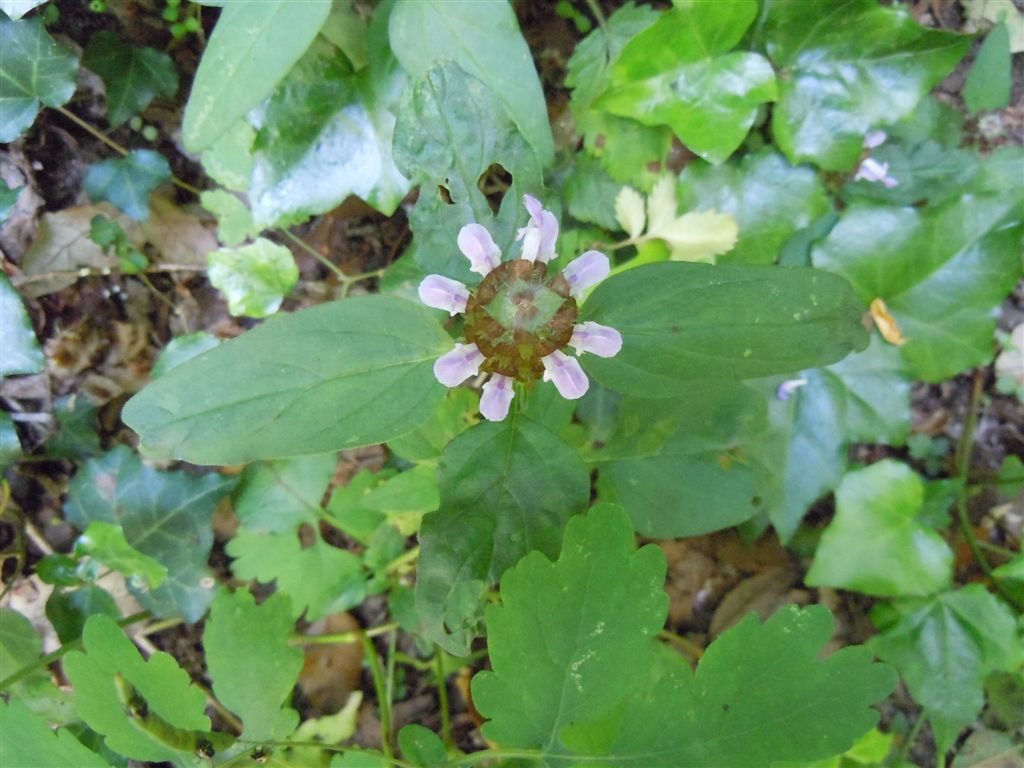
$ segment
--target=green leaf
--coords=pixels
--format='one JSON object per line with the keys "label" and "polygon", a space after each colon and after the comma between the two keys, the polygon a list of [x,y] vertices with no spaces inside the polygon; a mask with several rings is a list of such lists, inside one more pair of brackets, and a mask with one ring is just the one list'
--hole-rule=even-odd
{"label": "green leaf", "polygon": [[0,224],[4,223],[16,205],[22,190],[25,186],[10,187],[6,181],[0,187]]}
{"label": "green leaf", "polygon": [[65,727],[54,732],[44,719],[32,713],[24,703],[17,699],[12,699],[9,703],[0,701],[0,721],[5,725],[0,734],[0,752],[3,756],[5,768],[106,768],[108,762],[86,747]]}
{"label": "green leaf", "polygon": [[745,446],[765,424],[765,407],[762,399],[743,387],[718,385],[710,387],[691,387],[685,398],[677,402],[625,399],[619,404],[616,430],[595,460],[599,473],[601,498],[611,498],[626,507],[637,531],[651,537],[693,536],[738,525],[759,511],[754,468],[745,457]]}
{"label": "green leaf", "polygon": [[144,606],[161,616],[182,615],[189,621],[197,621],[205,612],[212,598],[213,581],[207,563],[213,539],[211,522],[214,509],[220,498],[228,491],[233,480],[213,474],[198,476],[183,472],[163,472],[149,468],[126,446],[118,446],[103,456],[86,462],[71,481],[64,513],[67,520],[83,530],[96,520],[122,526],[128,544],[166,567],[168,572],[166,582],[152,591],[140,589],[129,583],[129,588]]}
{"label": "green leaf", "polygon": [[921,596],[931,594],[949,586],[953,568],[953,553],[942,537],[915,520],[924,503],[924,482],[909,466],[888,459],[846,474],[836,493],[836,515],[822,537],[805,580],[808,585],[837,587],[875,596]]}
{"label": "green leaf", "polygon": [[480,599],[487,587],[528,551],[537,550],[552,555],[557,551],[565,522],[588,503],[590,485],[588,471],[574,450],[541,425],[519,415],[502,422],[481,423],[453,440],[443,453],[437,475],[441,498],[439,511],[425,516],[419,535],[421,550],[417,571],[416,600],[428,637],[454,654],[466,654],[475,631]]}
{"label": "green leaf", "polygon": [[[111,618],[98,614],[87,621],[83,635],[84,652],[73,651],[64,657],[63,669],[75,688],[77,713],[91,728],[103,736],[107,746],[114,751],[136,760],[180,762],[186,756],[188,745],[175,742],[181,731],[208,731],[211,723],[204,713],[205,697],[202,690],[192,685],[188,675],[168,653],[157,651],[145,662],[136,648]],[[124,698],[128,685],[144,699],[147,715],[137,714]],[[168,726],[177,732],[167,733]]]}
{"label": "green leaf", "polygon": [[[620,227],[616,218],[616,200],[621,187],[605,170],[599,160],[581,154],[576,159],[565,181],[564,193],[567,210],[574,219],[595,224],[609,231],[615,231]],[[639,209],[643,212],[643,198]]]}
{"label": "green leaf", "polygon": [[426,422],[413,431],[387,442],[390,450],[406,460],[415,462],[435,460],[453,439],[477,422],[478,398],[474,392],[465,388],[456,388],[448,391],[444,399],[439,402],[435,410]]}
{"label": "green leaf", "polygon": [[112,595],[103,588],[93,585],[89,585],[69,590],[54,590],[47,601],[45,612],[62,643],[68,643],[79,639],[90,616],[101,614],[108,616],[115,620],[121,619],[121,613]]}
{"label": "green leaf", "polygon": [[222,590],[214,601],[203,634],[203,646],[207,665],[217,699],[241,718],[243,725],[241,738],[253,741],[282,740],[291,735],[298,723],[298,714],[285,704],[302,668],[304,655],[301,648],[288,645],[294,625],[288,598],[277,593],[258,605],[247,590],[238,590],[233,593]]}
{"label": "green leaf", "polygon": [[139,48],[128,45],[112,32],[102,31],[92,36],[83,54],[82,64],[100,76],[106,89],[108,122],[115,127],[144,111],[155,97],[173,98],[177,93],[179,77],[174,62],[168,54],[149,47]]}
{"label": "green leaf", "polygon": [[218,189],[203,191],[200,196],[200,200],[203,207],[217,217],[217,235],[221,243],[228,246],[233,246],[259,234],[261,230],[254,222],[252,213],[247,205],[235,195],[225,190]]}
{"label": "green leaf", "polygon": [[299,273],[290,249],[263,238],[259,238],[251,244],[235,248],[223,248],[208,254],[208,277],[212,285],[225,294],[230,314],[261,318],[276,313],[284,298],[294,287],[298,280]]}
{"label": "green leaf", "polygon": [[13,142],[31,126],[42,105],[59,108],[70,99],[75,90],[79,65],[78,58],[64,46],[54,41],[46,31],[40,16],[22,21],[14,21],[0,17],[0,47],[4,52],[3,60],[0,64],[0,143]]}
{"label": "green leaf", "polygon": [[[0,680],[4,680],[31,664],[35,664],[42,654],[42,641],[28,618],[19,612],[7,607],[0,607]],[[10,692],[30,704],[34,694],[47,688],[54,688],[49,672],[45,668],[41,667],[19,683],[10,688]]]}
{"label": "green leaf", "polygon": [[992,28],[979,50],[968,74],[963,90],[964,101],[971,113],[976,115],[980,112],[1007,108],[1010,102],[1012,84],[1011,79],[1011,70],[1012,66],[1008,25],[1004,22]]}
{"label": "green leaf", "polygon": [[881,297],[907,340],[901,349],[914,377],[940,382],[969,368],[989,362],[993,355],[994,312],[1021,274],[1020,247],[1022,228],[1019,200],[1005,194],[1005,181],[995,181],[1002,169],[1020,168],[1021,152],[1013,150],[992,155],[968,194],[962,194],[940,206],[922,209],[893,207],[863,203],[851,205],[826,239],[811,253],[815,266],[846,276],[865,305]]}
{"label": "green leaf", "polygon": [[338,462],[335,454],[323,454],[269,462],[257,462],[246,467],[234,495],[234,508],[242,524],[252,531],[279,533],[293,530],[302,523],[315,523],[321,508],[321,502]]}
{"label": "green leaf", "polygon": [[613,179],[623,184],[629,184],[645,190],[650,189],[661,176],[666,166],[673,141],[672,131],[664,126],[648,126],[634,120],[592,109],[581,121],[579,127],[583,133],[585,148],[590,155],[599,159],[604,168]]}
{"label": "green leaf", "polygon": [[411,536],[419,530],[421,518],[424,514],[438,509],[440,503],[436,473],[431,465],[424,464],[403,472],[389,479],[371,491],[362,498],[361,503],[365,508],[382,513],[399,531],[403,536]]}
{"label": "green leaf", "polygon": [[109,202],[138,222],[149,219],[149,199],[152,192],[161,184],[171,179],[171,171],[167,160],[155,151],[142,149],[133,151],[126,157],[107,160],[93,165],[87,171],[84,182],[85,189],[94,202]]}
{"label": "green leaf", "polygon": [[[424,271],[443,274],[471,284],[478,282],[480,277],[469,271],[470,264],[455,246],[459,229],[470,221],[483,224],[491,233],[499,247],[507,254],[513,249],[517,227],[523,223],[522,193],[539,191],[542,181],[537,161],[496,95],[484,84],[450,62],[436,68],[406,93],[395,129],[394,152],[396,162],[404,174],[423,186],[410,220],[416,236],[416,258]],[[477,183],[492,164],[500,164],[513,175],[513,184],[506,193],[496,218]],[[439,186],[445,189],[451,204],[440,194]],[[421,5],[414,2],[397,8]]]}
{"label": "green leaf", "polygon": [[221,344],[221,340],[215,336],[203,331],[190,334],[185,334],[173,338],[161,352],[151,371],[151,376],[155,378],[164,375],[172,369],[193,358]]}
{"label": "green leaf", "polygon": [[215,180],[230,190],[237,192],[244,192],[248,190],[254,163],[252,149],[257,134],[246,120],[239,120],[202,153],[201,160],[204,170]]}
{"label": "green leaf", "polygon": [[756,16],[758,6],[756,0],[731,0],[727,3],[690,3],[666,12],[652,25],[635,36],[625,47],[612,69],[612,87],[597,101],[597,107],[648,125],[670,125],[676,135],[691,150],[712,163],[721,163],[739,147],[753,123],[760,104],[776,99],[777,89],[773,69],[765,58],[754,52],[728,53],[739,41]]}
{"label": "green leaf", "polygon": [[360,557],[351,552],[331,546],[317,536],[312,545],[304,548],[296,532],[269,534],[254,532],[242,527],[228,544],[225,551],[236,560],[231,564],[234,575],[241,579],[254,579],[264,583],[276,581],[277,589],[290,597],[293,617],[297,618],[305,612],[305,620],[312,622],[332,614],[346,610],[362,602],[366,596],[366,579],[362,572]]}
{"label": "green leaf", "polygon": [[446,754],[445,747],[439,736],[432,731],[418,724],[411,724],[403,727],[398,734],[399,745],[403,756],[414,765],[423,768],[432,768],[443,765],[446,761]]}
{"label": "green leaf", "polygon": [[249,191],[255,222],[260,226],[273,226],[330,211],[354,193],[387,215],[393,213],[410,188],[410,182],[399,172],[392,157],[392,141],[396,118],[376,92],[400,89],[406,75],[400,70],[379,75],[372,69],[353,75],[344,54],[324,40],[318,39],[277,88],[261,111],[253,157],[254,166]]}
{"label": "green leaf", "polygon": [[129,544],[121,527],[101,520],[93,520],[75,542],[75,553],[79,556],[87,555],[107,567],[124,575],[141,590],[158,588],[167,576],[167,568],[158,561],[140,552]]}
{"label": "green leaf", "polygon": [[790,166],[784,158],[768,147],[742,158],[738,163],[716,166],[698,162],[688,164],[679,178],[680,207],[684,210],[712,210],[732,215],[739,225],[739,237],[733,249],[719,256],[716,263],[771,264],[775,262],[783,245],[794,233],[807,227],[831,208],[818,175],[808,168]]}
{"label": "green leaf", "polygon": [[449,60],[481,82],[501,101],[502,109],[512,118],[541,165],[546,166],[553,160],[554,149],[545,100],[530,51],[519,31],[515,13],[507,3],[451,3],[439,0],[397,3],[391,13],[389,27],[391,47],[402,66],[416,79],[428,79],[430,70],[443,61]]}
{"label": "green leaf", "polygon": [[746,379],[831,363],[866,345],[866,335],[859,321],[864,308],[845,282],[823,272],[809,269],[736,265],[715,266],[686,263],[660,263],[638,267],[613,276],[597,287],[584,305],[581,318],[617,328],[623,337],[623,350],[612,359],[584,357],[584,368],[603,385],[628,394],[658,398],[685,395],[693,381]]}
{"label": "green leaf", "polygon": [[284,0],[248,0],[244,2],[226,3],[208,42],[195,77],[183,120],[182,131],[185,148],[191,152],[203,151],[269,95],[304,53],[323,25],[331,9],[331,3],[320,2],[295,4]]}
{"label": "green leaf", "polygon": [[664,555],[652,545],[635,552],[632,528],[626,515],[616,506],[600,505],[568,524],[561,556],[555,564],[534,551],[503,577],[501,604],[487,608],[488,644],[493,672],[481,672],[473,679],[473,699],[485,718],[484,735],[510,749],[539,749],[546,765],[610,764],[650,768],[654,766],[711,765],[733,768],[762,766],[777,760],[808,761],[842,752],[878,720],[869,705],[888,694],[896,681],[888,668],[873,664],[864,648],[846,648],[822,660],[819,651],[832,635],[833,620],[825,607],[783,610],[763,625],[752,615],[711,644],[694,675],[679,657],[663,655],[654,641],[667,613],[667,598],[661,590],[665,574]]}
{"label": "green leaf", "polygon": [[6,274],[0,272],[0,343],[4,352],[0,356],[0,376],[37,373],[44,369],[45,360],[30,319],[19,295]]}
{"label": "green leaf", "polygon": [[898,619],[870,641],[871,649],[898,669],[914,699],[922,705],[931,724],[941,755],[951,746],[960,730],[977,716],[984,703],[983,680],[992,671],[1014,672],[1024,661],[1024,645],[1013,613],[980,585],[974,584],[927,599],[910,599],[894,603]]}
{"label": "green leaf", "polygon": [[773,3],[767,10],[767,51],[780,74],[778,102],[773,112],[772,130],[778,146],[793,164],[811,160],[826,170],[847,171],[858,162],[865,133],[878,126],[893,123],[909,115],[922,97],[951,71],[970,47],[970,37],[921,27],[904,7],[881,7],[875,0],[811,0],[799,3]]}
{"label": "green leaf", "polygon": [[9,467],[14,465],[22,456],[22,450],[19,438],[13,421],[6,411],[0,411],[0,473],[4,472]]}
{"label": "green leaf", "polygon": [[[122,417],[141,437],[143,449],[155,455],[180,457],[196,463],[232,464],[252,460],[318,453],[383,442],[407,432],[425,422],[445,393],[431,372],[435,359],[449,349],[452,342],[428,309],[398,298],[377,295],[352,298],[273,318],[256,329],[179,366],[151,384],[127,403]],[[393,403],[394,407],[379,408],[381,402]]]}

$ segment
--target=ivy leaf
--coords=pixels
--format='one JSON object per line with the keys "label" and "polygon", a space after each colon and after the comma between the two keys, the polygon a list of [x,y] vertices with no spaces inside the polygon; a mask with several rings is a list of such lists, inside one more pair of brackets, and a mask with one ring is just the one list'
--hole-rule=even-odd
{"label": "ivy leaf", "polygon": [[204,191],[199,195],[202,206],[217,217],[217,235],[220,242],[225,245],[232,246],[237,245],[247,239],[258,235],[261,230],[254,222],[252,213],[247,205],[235,195],[225,190],[217,189]]}
{"label": "ivy leaf", "polygon": [[[188,675],[168,653],[157,651],[145,662],[136,648],[112,619],[103,615],[95,615],[87,621],[83,635],[84,652],[73,651],[65,656],[63,666],[65,673],[74,686],[76,711],[89,727],[101,734],[110,749],[134,760],[180,762],[191,751],[183,744],[175,744],[160,730],[146,727],[146,718],[158,718],[162,725],[181,731],[208,731],[211,723],[204,713],[205,697],[202,690],[192,685]],[[147,716],[138,715],[123,701],[128,685],[144,699]]]}
{"label": "ivy leaf", "polygon": [[152,192],[161,184],[171,179],[171,171],[167,160],[155,151],[142,149],[133,151],[126,157],[103,161],[90,167],[85,176],[84,185],[86,191],[95,202],[109,202],[137,221],[146,221],[149,217],[149,199]]}
{"label": "ivy leaf", "polygon": [[[865,305],[882,298],[907,342],[900,348],[914,376],[929,381],[945,380],[969,368],[989,362],[993,353],[994,311],[1020,276],[1020,242],[1024,220],[1018,199],[1004,194],[1011,167],[1019,170],[1021,159],[1019,148],[994,153],[977,179],[959,196],[941,205],[922,209],[853,203],[825,240],[812,253],[814,265],[846,276]],[[962,274],[971,274],[971,280],[962,280]]]}
{"label": "ivy leaf", "polygon": [[793,164],[810,160],[826,170],[847,171],[857,163],[865,134],[877,126],[891,124],[911,114],[920,99],[951,71],[971,46],[969,37],[921,27],[904,7],[881,7],[873,0],[814,0],[798,3],[775,3],[767,10],[767,53],[780,72],[778,102],[773,112],[772,130],[779,147]]}
{"label": "ivy leaf", "polygon": [[[853,349],[865,347],[867,337],[860,323],[862,307],[846,282],[821,271],[802,268],[676,263],[657,263],[630,269],[599,284],[584,305],[581,317],[617,328],[623,336],[623,349],[614,359],[584,358],[583,367],[605,386],[627,394],[659,398],[686,395],[694,381],[747,379],[835,362]],[[643,312],[637,312],[637,300],[643,301]]]}
{"label": "ivy leaf", "polygon": [[0,721],[5,725],[0,734],[0,752],[4,757],[5,765],[11,767],[40,765],[40,760],[44,758],[46,768],[104,768],[108,765],[107,761],[86,747],[66,727],[53,731],[45,719],[32,713],[21,700],[14,698],[9,702],[0,701]]}
{"label": "ivy leaf", "polygon": [[757,15],[756,0],[734,0],[727,4],[692,3],[666,12],[653,24],[635,36],[625,47],[612,69],[612,86],[597,102],[598,108],[651,125],[668,124],[681,141],[694,152],[712,163],[721,163],[739,147],[754,121],[760,104],[775,99],[777,91],[774,72],[765,57],[753,52],[729,52],[740,40]]}
{"label": "ivy leaf", "polygon": [[206,46],[195,77],[183,119],[182,134],[186,150],[196,152],[208,147],[270,94],[310,45],[330,13],[331,3],[291,3],[286,0],[261,0],[257,2],[240,2],[226,3]]}
{"label": "ivy leaf", "polygon": [[[226,464],[332,451],[356,446],[379,443],[405,433],[425,422],[445,393],[432,374],[433,361],[451,347],[451,341],[428,309],[399,298],[376,295],[348,299],[273,318],[255,329],[175,368],[149,385],[126,405],[122,417],[140,436],[144,450],[156,455],[184,458],[195,463]],[[395,403],[395,408],[378,408],[380,402]],[[225,379],[234,383],[224,388]]]}
{"label": "ivy leaf", "polygon": [[30,319],[19,295],[6,274],[0,272],[0,343],[4,352],[0,357],[0,376],[37,373],[44,369],[45,360]]}
{"label": "ivy leaf", "polygon": [[77,57],[65,47],[55,42],[45,30],[42,17],[36,17],[16,22],[0,17],[0,47],[4,52],[3,60],[0,64],[0,143],[12,142],[25,132],[32,124],[42,105],[56,108],[65,104],[75,91],[79,62]]}
{"label": "ivy leaf", "polygon": [[66,520],[85,530],[94,520],[122,526],[127,544],[168,568],[166,582],[150,592],[129,583],[129,589],[144,606],[161,616],[181,615],[194,623],[204,614],[212,598],[212,578],[207,563],[213,539],[211,523],[213,511],[220,498],[229,490],[233,480],[213,474],[198,476],[183,472],[164,472],[148,468],[127,446],[118,446],[103,456],[86,462],[71,481],[65,509]]}
{"label": "ivy leaf", "polygon": [[[540,190],[542,180],[538,162],[497,96],[486,85],[450,62],[429,71],[424,79],[411,88],[399,110],[394,143],[395,160],[402,173],[423,186],[410,220],[417,239],[416,259],[424,271],[445,274],[473,285],[480,277],[469,271],[469,261],[454,247],[461,227],[473,221],[486,226],[503,252],[510,253],[522,215],[522,193]],[[504,196],[497,217],[493,215],[488,201],[477,184],[491,165],[499,164],[513,175],[513,184]],[[413,2],[397,8],[421,5]]]}
{"label": "ivy leaf", "polygon": [[273,595],[258,605],[247,590],[238,590],[233,593],[222,590],[214,601],[203,634],[203,646],[207,665],[217,699],[241,718],[243,725],[241,738],[252,741],[282,740],[291,735],[298,723],[298,713],[285,704],[302,668],[304,655],[301,648],[288,645],[294,625],[288,598],[280,594]]}
{"label": "ivy leaf", "polygon": [[771,264],[777,260],[780,249],[793,234],[807,227],[830,208],[825,191],[817,175],[810,168],[790,166],[785,158],[768,148],[742,157],[739,162],[715,166],[699,162],[688,163],[679,179],[678,190],[682,209],[699,211],[712,210],[732,216],[738,225],[738,237],[733,248],[721,253],[716,262],[723,263]]}
{"label": "ivy leaf", "polygon": [[300,457],[272,462],[255,462],[246,467],[233,497],[235,512],[243,525],[254,531],[277,533],[293,530],[304,522],[314,523],[321,508],[321,502],[338,462],[334,453]]}
{"label": "ivy leaf", "polygon": [[890,460],[883,460],[863,469],[847,473],[836,493],[836,516],[823,535],[805,581],[809,586],[829,586],[847,589],[875,596],[919,596],[932,594],[950,585],[953,567],[953,553],[940,535],[915,520],[924,503],[924,482],[909,466]]}
{"label": "ivy leaf", "polygon": [[366,579],[363,574],[360,558],[351,552],[328,545],[318,535],[310,546],[303,548],[296,531],[274,534],[260,533],[241,528],[228,544],[225,551],[236,560],[231,564],[234,575],[241,579],[254,579],[264,583],[276,582],[277,589],[290,597],[293,616],[297,618],[304,613],[307,621],[315,621],[331,614],[346,610],[362,602],[366,596]]}
{"label": "ivy leaf", "polygon": [[83,54],[82,64],[100,76],[106,87],[108,119],[112,126],[117,127],[132,117],[143,112],[155,97],[173,98],[177,92],[179,79],[177,70],[171,57],[165,53],[149,47],[138,48],[125,44],[115,33],[102,31],[92,36]]}
{"label": "ivy leaf", "polygon": [[410,182],[396,169],[391,150],[395,117],[378,93],[400,89],[406,75],[398,69],[378,75],[374,67],[353,75],[344,53],[319,37],[283,80],[261,110],[253,150],[253,169],[248,191],[256,226],[276,226],[330,211],[354,193],[387,215],[391,215],[409,190]]}
{"label": "ivy leaf", "polygon": [[945,753],[955,740],[959,731],[976,717],[984,704],[983,680],[992,671],[1015,672],[1024,661],[1024,645],[1013,612],[980,585],[974,584],[930,598],[905,600],[894,603],[896,618],[870,641],[870,647],[878,656],[898,669],[912,695],[924,708],[936,738],[939,754]]}
{"label": "ivy leaf", "polygon": [[419,536],[421,551],[417,571],[416,602],[428,636],[454,654],[466,654],[475,632],[480,600],[489,583],[499,580],[502,573],[530,550],[556,553],[566,519],[586,506],[589,496],[589,477],[585,466],[574,450],[547,429],[523,416],[500,422],[480,423],[451,442],[442,455],[438,473],[441,509],[424,517]]}
{"label": "ivy leaf", "polygon": [[[418,2],[396,3],[390,17],[389,30],[391,47],[403,68],[417,79],[431,79],[430,72],[442,61],[453,61],[456,68],[467,72],[500,100],[500,114],[510,115],[541,166],[549,165],[555,153],[545,100],[529,49],[519,30],[515,12],[506,3],[449,3],[442,0],[422,0]],[[457,113],[459,119],[471,121],[473,113]]]}
{"label": "ivy leaf", "polygon": [[87,555],[107,567],[123,574],[141,590],[158,588],[167,577],[167,568],[158,561],[140,552],[129,544],[121,527],[101,520],[93,520],[75,542],[75,553],[79,556]]}
{"label": "ivy leaf", "polygon": [[290,249],[259,237],[253,244],[235,248],[223,248],[208,254],[208,277],[212,285],[225,294],[230,314],[261,318],[274,314],[279,308],[284,298],[294,287],[298,280],[299,273]]}
{"label": "ivy leaf", "polygon": [[846,648],[822,660],[819,651],[832,634],[833,620],[823,606],[782,611],[762,625],[751,615],[709,646],[694,675],[680,658],[661,655],[654,639],[667,613],[667,598],[660,589],[666,572],[663,553],[652,545],[635,552],[632,527],[623,510],[602,504],[568,523],[561,557],[554,563],[533,551],[502,578],[502,603],[487,608],[488,644],[493,671],[478,673],[472,684],[474,702],[487,719],[483,735],[509,749],[539,749],[548,764],[650,766],[713,765],[734,768],[761,766],[778,760],[808,761],[842,752],[878,721],[869,705],[888,694],[896,683],[890,669],[873,663],[864,648]]}

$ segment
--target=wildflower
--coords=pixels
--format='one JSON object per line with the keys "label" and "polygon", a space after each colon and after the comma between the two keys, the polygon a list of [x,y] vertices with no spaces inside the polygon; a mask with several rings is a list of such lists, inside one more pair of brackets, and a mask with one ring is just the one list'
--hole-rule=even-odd
{"label": "wildflower", "polygon": [[578,304],[586,291],[610,274],[609,257],[597,251],[586,251],[560,272],[549,273],[547,263],[554,257],[559,225],[556,217],[528,194],[523,198],[531,220],[518,232],[517,240],[523,243],[520,258],[502,262],[500,250],[485,227],[475,223],[464,225],[457,238],[458,249],[471,261],[471,269],[484,278],[474,291],[458,281],[439,275],[428,275],[419,286],[420,301],[431,307],[465,316],[464,340],[436,361],[434,371],[437,380],[451,388],[482,372],[490,375],[483,385],[480,406],[481,414],[490,421],[502,421],[509,412],[517,381],[530,386],[537,380],[551,381],[562,396],[570,400],[584,396],[590,384],[577,359],[562,350],[571,346],[577,353],[611,357],[620,351],[623,339],[617,330],[591,321],[577,323]]}
{"label": "wildflower", "polygon": [[[862,180],[875,183],[880,182],[887,188],[892,188],[899,185],[899,181],[888,175],[889,163],[882,163],[868,156],[862,160],[854,177],[854,181]],[[867,150],[874,149],[886,141],[887,137],[885,131],[874,130],[866,134],[862,146]]]}
{"label": "wildflower", "polygon": [[807,379],[801,378],[785,380],[777,389],[776,395],[779,400],[786,401],[800,388],[808,384]]}

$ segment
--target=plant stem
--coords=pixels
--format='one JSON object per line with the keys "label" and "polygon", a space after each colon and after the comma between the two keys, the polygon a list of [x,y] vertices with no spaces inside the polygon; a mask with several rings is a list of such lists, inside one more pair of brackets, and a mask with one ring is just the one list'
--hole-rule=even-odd
{"label": "plant stem", "polygon": [[342,633],[319,635],[306,635],[294,634],[289,639],[289,645],[341,644],[359,642],[364,638],[372,638],[395,630],[400,626],[396,623],[390,623],[364,630],[356,630]]}
{"label": "plant stem", "polygon": [[1009,559],[1013,559],[1019,557],[1022,553],[1009,548],[994,544],[983,540],[979,540],[978,543],[980,547],[993,553]]}
{"label": "plant stem", "polygon": [[894,762],[897,766],[906,762],[914,745],[917,741],[926,719],[923,711],[920,712],[911,729],[895,754]]}
{"label": "plant stem", "polygon": [[604,36],[606,49],[610,55],[611,45],[611,34],[605,17],[598,0],[586,0],[588,6]]}
{"label": "plant stem", "polygon": [[438,691],[441,720],[441,735],[444,746],[449,749],[453,746],[452,727],[447,688],[447,681],[444,672],[444,657],[439,647],[435,646],[434,670],[436,683]]}
{"label": "plant stem", "polygon": [[[34,662],[22,668],[13,674],[0,681],[0,690],[7,690],[36,671],[60,659],[69,652],[81,648],[83,639],[79,637],[74,640],[68,642],[49,654],[41,657]],[[117,625],[122,628],[147,619],[151,617],[150,611],[143,611],[121,619],[117,621]]]}
{"label": "plant stem", "polygon": [[704,653],[704,649],[690,640],[667,629],[664,629],[659,632],[659,637],[671,643],[683,652],[683,654],[694,662],[698,662]]}
{"label": "plant stem", "polygon": [[383,672],[378,654],[371,638],[364,632],[359,634],[370,669],[378,701],[378,707],[380,714],[381,740],[381,748],[386,758],[390,760],[393,754],[391,744],[391,707]]}

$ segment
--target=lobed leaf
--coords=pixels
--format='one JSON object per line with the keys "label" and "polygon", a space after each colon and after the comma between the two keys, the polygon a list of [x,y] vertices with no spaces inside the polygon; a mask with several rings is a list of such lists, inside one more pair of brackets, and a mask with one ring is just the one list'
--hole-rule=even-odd
{"label": "lobed leaf", "polygon": [[93,165],[87,171],[84,182],[85,190],[96,203],[109,202],[136,221],[146,221],[150,214],[150,195],[161,184],[171,179],[170,165],[163,156],[152,150],[141,149],[133,151],[126,157],[107,160]]}
{"label": "lobed leaf", "polygon": [[145,110],[155,97],[173,98],[177,93],[179,78],[174,62],[168,54],[149,47],[140,48],[128,45],[112,32],[100,31],[91,37],[83,55],[82,64],[97,74],[103,80],[106,91],[108,121],[115,127]]}
{"label": "lobed leaf", "polygon": [[24,703],[16,698],[8,702],[0,701],[0,721],[4,726],[0,733],[0,753],[7,768],[26,768],[43,765],[39,760],[45,760],[45,768],[105,768],[108,764],[106,760],[89,749],[76,739],[72,732],[65,728],[54,731],[44,719],[32,713]]}

